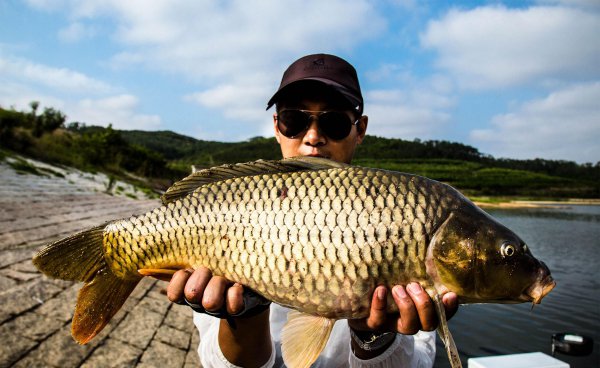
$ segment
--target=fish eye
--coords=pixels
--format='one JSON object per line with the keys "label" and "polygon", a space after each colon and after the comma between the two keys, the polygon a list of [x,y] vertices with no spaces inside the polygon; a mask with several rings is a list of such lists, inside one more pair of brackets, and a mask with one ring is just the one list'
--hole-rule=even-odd
{"label": "fish eye", "polygon": [[501,246],[500,251],[501,255],[504,257],[510,257],[514,255],[516,251],[516,250],[515,246],[510,243],[505,243]]}

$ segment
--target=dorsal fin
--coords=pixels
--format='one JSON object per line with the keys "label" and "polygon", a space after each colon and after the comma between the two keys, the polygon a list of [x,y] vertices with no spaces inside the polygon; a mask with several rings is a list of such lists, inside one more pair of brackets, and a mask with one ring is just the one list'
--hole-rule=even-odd
{"label": "dorsal fin", "polygon": [[232,178],[265,174],[270,174],[308,170],[314,170],[332,168],[338,168],[348,166],[348,164],[317,157],[295,157],[281,160],[259,160],[245,163],[227,164],[198,171],[177,182],[167,190],[165,194],[161,197],[163,204],[167,204],[185,196],[189,194],[199,187],[211,183]]}

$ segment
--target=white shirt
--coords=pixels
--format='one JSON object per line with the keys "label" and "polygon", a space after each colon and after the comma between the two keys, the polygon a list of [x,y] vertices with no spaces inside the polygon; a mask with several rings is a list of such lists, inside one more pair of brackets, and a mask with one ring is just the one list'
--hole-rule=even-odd
{"label": "white shirt", "polygon": [[[358,367],[389,368],[398,367],[419,368],[432,367],[435,357],[435,332],[427,332],[421,331],[414,335],[405,335],[397,334],[396,339],[388,349],[380,355],[370,360],[362,360],[358,358],[351,352],[349,328],[345,320],[339,320],[335,324],[327,344],[318,359],[311,367],[317,368],[326,367]],[[200,333],[200,344],[198,350],[202,367],[239,368],[226,360],[218,344],[219,319],[208,315],[194,312],[194,322]],[[282,360],[280,335],[287,318],[288,308],[272,303],[270,309],[270,321],[272,341],[272,351],[270,359],[263,367],[285,367]]]}

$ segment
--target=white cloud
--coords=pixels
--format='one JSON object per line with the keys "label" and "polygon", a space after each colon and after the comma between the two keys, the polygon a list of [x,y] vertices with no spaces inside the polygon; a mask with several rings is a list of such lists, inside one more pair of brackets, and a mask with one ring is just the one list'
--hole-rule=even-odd
{"label": "white cloud", "polygon": [[30,111],[30,107],[29,104],[34,101],[38,101],[40,103],[39,110],[41,111],[46,107],[51,107],[60,110],[62,110],[64,106],[64,101],[52,95],[39,91],[35,90],[24,84],[7,81],[0,84],[0,106],[3,108],[13,108],[19,111]]}
{"label": "white cloud", "polygon": [[396,137],[406,139],[431,139],[439,137],[441,130],[445,128],[450,118],[448,110],[454,104],[448,97],[416,89],[408,92],[397,90],[388,90],[368,91],[365,95],[365,112],[369,117],[368,134],[389,137]]}
{"label": "white cloud", "polygon": [[490,128],[471,131],[471,138],[483,152],[490,153],[497,157],[505,157],[527,159],[540,157],[550,159],[562,159],[595,163],[600,161],[600,107],[600,81],[575,85],[549,94],[546,98],[530,101],[519,106],[515,111],[494,117]]}
{"label": "white cloud", "polygon": [[64,99],[32,88],[25,84],[9,82],[10,83],[0,83],[0,106],[4,108],[14,108],[20,111],[30,111],[29,104],[33,101],[40,102],[39,112],[49,106],[66,114],[68,123],[76,121],[92,125],[108,126],[111,122],[115,128],[124,129],[156,130],[161,128],[161,117],[154,115],[138,114],[139,99],[132,95],[124,94],[95,99],[87,98],[78,100]]}
{"label": "white cloud", "polygon": [[78,22],[74,22],[58,31],[58,38],[62,41],[68,43],[73,43],[81,40],[87,38],[93,37],[96,33],[95,28],[87,26],[82,23]]}
{"label": "white cloud", "polygon": [[[114,33],[108,35],[116,42],[117,50],[110,58],[109,65],[123,72],[140,69],[165,72],[197,85],[199,92],[189,94],[183,98],[222,116],[230,121],[246,121],[245,133],[252,131],[251,127],[266,126],[263,107],[278,83],[282,72],[291,60],[311,52],[348,53],[355,45],[378,36],[386,27],[386,20],[375,10],[375,4],[368,0],[336,1],[304,0],[254,2],[241,0],[227,2],[174,0],[129,0],[90,0],[85,2],[74,0],[28,0],[34,8],[65,13],[72,25],[62,30],[61,37],[75,40],[79,37],[86,37],[85,32],[102,26],[104,22],[109,22]],[[223,126],[221,130],[232,130],[232,126]],[[222,134],[215,130],[214,135]]]}
{"label": "white cloud", "polygon": [[597,78],[600,74],[600,44],[597,40],[597,36],[600,32],[600,12],[579,9],[575,7],[557,6],[552,7],[538,6],[525,9],[517,8],[511,9],[501,6],[478,7],[471,10],[451,10],[440,19],[429,22],[426,30],[420,36],[422,46],[436,51],[439,56],[437,64],[441,69],[449,71],[457,80],[461,87],[470,88],[492,88],[522,85],[529,82],[540,83],[551,83],[576,78]]}
{"label": "white cloud", "polygon": [[[158,0],[149,2],[144,0],[94,0],[86,1],[66,0],[61,2],[73,19],[90,21],[102,16],[111,17],[116,23],[114,38],[127,48],[127,60],[135,62],[142,61],[147,67],[179,73],[200,79],[211,78],[225,78],[233,73],[242,73],[264,72],[308,50],[345,50],[379,33],[385,26],[385,20],[374,10],[372,2],[365,0],[344,1],[296,0],[283,2],[277,1],[253,2],[238,0],[222,3],[212,1]],[[55,8],[59,5],[48,5],[49,1],[29,0],[42,8]],[[122,62],[122,57],[117,55],[117,61]]]}
{"label": "white cloud", "polygon": [[[202,134],[194,136],[208,139],[232,141],[245,139],[251,136],[262,135],[273,136],[272,124],[267,124],[272,113],[265,111],[266,103],[270,96],[269,84],[267,75],[252,75],[248,76],[241,76],[230,82],[222,83],[194,93],[184,96],[184,101],[190,102],[202,107],[206,113],[219,115],[225,119],[224,123],[216,125],[212,123],[212,118],[203,118],[203,122],[211,122],[211,127],[201,127]],[[268,130],[266,126],[272,126]]]}
{"label": "white cloud", "polygon": [[[71,19],[88,23],[108,17],[115,22],[115,32],[112,36],[123,48],[112,57],[112,65],[118,68],[138,68],[142,66],[152,70],[159,70],[184,76],[188,80],[195,81],[208,91],[220,92],[234,86],[237,92],[229,95],[228,107],[237,104],[239,100],[249,101],[258,93],[266,97],[278,83],[281,73],[289,61],[306,53],[317,51],[332,52],[351,49],[355,45],[380,33],[386,26],[385,20],[374,9],[372,2],[365,0],[346,1],[342,0],[323,1],[317,0],[306,0],[255,2],[236,0],[225,3],[211,1],[159,0],[150,2],[143,0],[94,0],[86,1],[64,0],[62,4]],[[262,84],[248,89],[237,82],[242,78],[254,79],[262,78]],[[29,0],[43,8],[55,8],[59,6],[47,0]]]}
{"label": "white cloud", "polygon": [[137,112],[139,104],[138,98],[130,94],[112,95],[117,89],[104,82],[90,77],[82,73],[66,68],[57,68],[33,62],[25,59],[6,57],[0,57],[0,102],[4,108],[13,107],[18,110],[30,111],[30,101],[40,101],[40,110],[46,107],[51,107],[59,110],[66,114],[68,122],[77,121],[92,125],[107,125],[111,122],[116,128],[125,129],[133,129],[154,130],[160,128],[161,120],[159,116],[142,114]]}
{"label": "white cloud", "polygon": [[263,93],[264,89],[255,87],[253,91],[238,85],[220,85],[204,91],[191,94],[185,97],[185,100],[192,101],[202,106],[214,109],[218,109],[222,111],[224,116],[228,118],[249,121],[255,121],[264,117],[265,113],[259,108],[267,98],[255,98],[258,96],[264,97]]}
{"label": "white cloud", "polygon": [[115,129],[120,129],[155,130],[161,127],[161,120],[159,116],[155,115],[148,115],[135,113],[139,103],[138,98],[132,95],[124,94],[98,99],[84,99],[72,105],[71,109],[66,112],[69,117],[69,121],[77,121],[89,124],[106,126],[111,123]]}
{"label": "white cloud", "polygon": [[0,57],[0,76],[5,80],[17,81],[25,83],[31,83],[41,85],[59,91],[67,91],[73,93],[82,92],[103,93],[110,92],[112,89],[108,84],[67,68],[56,68],[22,59],[12,58]]}
{"label": "white cloud", "polygon": [[363,91],[365,102],[365,114],[369,116],[368,134],[407,139],[440,139],[448,127],[451,117],[451,110],[455,107],[457,102],[456,97],[452,95],[454,89],[451,82],[447,77],[436,74],[423,78],[415,76],[410,69],[404,66],[391,64],[382,64],[379,68],[366,73],[367,78],[370,82],[381,83],[392,86],[386,89],[367,90]]}

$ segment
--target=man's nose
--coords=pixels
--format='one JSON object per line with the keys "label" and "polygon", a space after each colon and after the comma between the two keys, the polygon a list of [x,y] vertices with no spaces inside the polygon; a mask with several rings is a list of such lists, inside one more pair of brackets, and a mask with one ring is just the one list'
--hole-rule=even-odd
{"label": "man's nose", "polygon": [[304,140],[307,144],[314,145],[320,145],[325,143],[326,138],[320,131],[317,119],[312,118],[307,130],[304,136]]}

